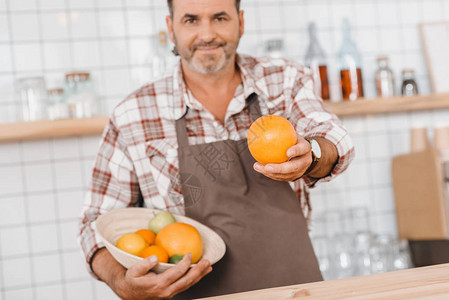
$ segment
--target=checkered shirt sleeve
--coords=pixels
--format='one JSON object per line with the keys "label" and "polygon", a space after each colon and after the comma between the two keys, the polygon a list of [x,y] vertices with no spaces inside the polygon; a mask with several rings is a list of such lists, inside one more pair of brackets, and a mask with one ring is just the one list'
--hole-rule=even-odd
{"label": "checkered shirt sleeve", "polygon": [[314,84],[310,69],[304,67],[304,73],[297,77],[299,90],[293,89],[292,96],[293,101],[290,105],[291,109],[290,120],[295,127],[297,132],[305,137],[322,137],[333,143],[336,147],[338,152],[338,160],[336,164],[329,175],[319,179],[310,178],[306,175],[303,179],[304,183],[309,187],[314,187],[320,182],[325,182],[329,181],[346,170],[353,159],[355,155],[354,147],[351,139],[346,129],[339,118],[333,113],[328,110],[322,99],[317,96],[314,91]]}
{"label": "checkered shirt sleeve", "polygon": [[95,230],[95,223],[98,216],[113,209],[123,208],[134,205],[138,201],[139,193],[139,187],[133,164],[130,157],[117,129],[112,120],[109,121],[105,128],[92,173],[92,179],[86,197],[85,202],[80,220],[80,230],[78,238],[87,263],[89,272],[96,278],[90,267],[91,260],[96,251],[104,246],[96,235]]}

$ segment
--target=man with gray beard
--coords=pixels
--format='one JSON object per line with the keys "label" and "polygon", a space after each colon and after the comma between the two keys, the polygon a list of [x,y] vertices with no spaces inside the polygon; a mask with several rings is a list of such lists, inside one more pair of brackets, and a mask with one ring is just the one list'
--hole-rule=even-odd
{"label": "man with gray beard", "polygon": [[[340,120],[326,109],[321,99],[314,94],[312,75],[311,71],[294,62],[283,59],[258,58],[237,54],[237,48],[244,31],[244,15],[238,0],[167,0],[171,15],[166,18],[169,35],[181,60],[173,72],[144,86],[130,95],[115,108],[106,127],[97,157],[80,224],[79,240],[92,276],[107,283],[117,295],[124,299],[190,299],[322,280],[317,261],[308,235],[307,222],[310,211],[309,188],[316,186],[318,182],[329,181],[347,168],[354,155],[352,143]],[[99,215],[113,209],[138,205],[185,215],[210,227],[222,237],[227,246],[225,256],[213,266],[204,258],[191,268],[191,255],[187,254],[177,265],[160,274],[150,271],[159,263],[156,256],[149,257],[127,270],[116,261],[95,236],[95,222]],[[286,152],[289,159],[286,163],[261,165],[249,153],[246,139],[249,127],[256,118],[263,115],[279,115],[288,119],[297,132],[298,142]],[[192,186],[200,193],[191,193]]]}

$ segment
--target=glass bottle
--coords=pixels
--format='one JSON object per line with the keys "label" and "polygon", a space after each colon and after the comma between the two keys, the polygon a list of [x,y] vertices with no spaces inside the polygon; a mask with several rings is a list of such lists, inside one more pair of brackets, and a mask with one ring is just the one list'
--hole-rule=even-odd
{"label": "glass bottle", "polygon": [[152,57],[151,61],[152,67],[152,74],[153,78],[157,78],[163,75],[168,69],[172,68],[176,61],[175,57],[173,55],[170,50],[166,31],[159,31],[157,38],[157,42],[154,43],[155,47],[154,52],[156,53]]}
{"label": "glass bottle", "polygon": [[355,43],[352,39],[350,31],[350,25],[348,20],[344,18],[343,25],[343,38],[342,45],[339,52],[339,60],[342,94],[343,100],[348,100],[353,101],[360,97],[363,97],[363,87],[361,67],[361,58],[359,52]]}
{"label": "glass bottle", "polygon": [[392,71],[389,66],[389,58],[386,56],[381,56],[377,58],[378,68],[376,72],[376,83],[377,93],[379,97],[390,97],[394,96],[394,76]]}
{"label": "glass bottle", "polygon": [[99,107],[98,98],[95,92],[94,86],[90,76],[90,73],[86,72],[75,72],[66,74],[65,85],[66,100],[69,108],[69,113],[71,118],[86,118],[98,115],[99,111]]}
{"label": "glass bottle", "polygon": [[279,39],[271,39],[273,40],[268,40],[265,45],[265,55],[269,56],[273,58],[280,58],[284,57],[284,49],[283,40]]}
{"label": "glass bottle", "polygon": [[403,96],[411,96],[418,95],[419,93],[417,84],[415,80],[415,75],[414,70],[410,69],[404,69],[402,72],[402,81],[401,92]]}
{"label": "glass bottle", "polygon": [[314,22],[310,22],[309,25],[309,35],[310,41],[309,46],[306,53],[305,60],[305,65],[311,69],[313,73],[314,82],[315,86],[315,93],[319,96],[324,100],[330,100],[328,77],[327,70],[327,61],[326,56],[318,40],[316,30],[316,26]]}

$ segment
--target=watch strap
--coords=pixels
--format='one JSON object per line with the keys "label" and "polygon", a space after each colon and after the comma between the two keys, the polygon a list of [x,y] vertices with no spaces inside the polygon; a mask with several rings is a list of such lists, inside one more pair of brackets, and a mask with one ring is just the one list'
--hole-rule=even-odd
{"label": "watch strap", "polygon": [[[303,176],[304,176],[310,173],[314,168],[317,164],[319,160],[317,158],[312,149],[311,151],[312,157],[312,162],[311,164],[308,168],[304,173]],[[312,148],[311,140],[313,140],[309,138],[305,138],[305,139],[311,146]]]}

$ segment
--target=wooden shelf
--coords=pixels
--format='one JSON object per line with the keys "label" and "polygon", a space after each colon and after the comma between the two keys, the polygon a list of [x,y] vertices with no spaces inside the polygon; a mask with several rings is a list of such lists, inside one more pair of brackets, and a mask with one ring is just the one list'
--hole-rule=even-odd
{"label": "wooden shelf", "polygon": [[[69,119],[50,121],[12,123],[0,124],[0,143],[31,140],[91,135],[101,135],[108,119],[107,115],[97,117],[82,119]],[[344,117],[371,114],[418,110],[423,110],[449,107],[449,94],[435,94],[423,96],[382,98],[376,99],[360,99],[355,101],[341,102],[335,103],[327,102],[326,106],[340,117]]]}
{"label": "wooden shelf", "polygon": [[52,138],[57,138],[93,135],[101,134],[109,117],[105,116],[92,117],[94,118],[67,119],[48,121],[25,122],[15,123],[0,124],[0,142],[10,142],[28,140],[32,140]]}
{"label": "wooden shelf", "polygon": [[340,117],[354,116],[358,115],[408,111],[433,109],[440,108],[445,108],[449,107],[449,94],[434,94],[430,95],[407,97],[395,97],[387,98],[365,99],[362,98],[355,101],[349,101],[334,103],[330,102],[326,102],[326,106],[332,111]]}

